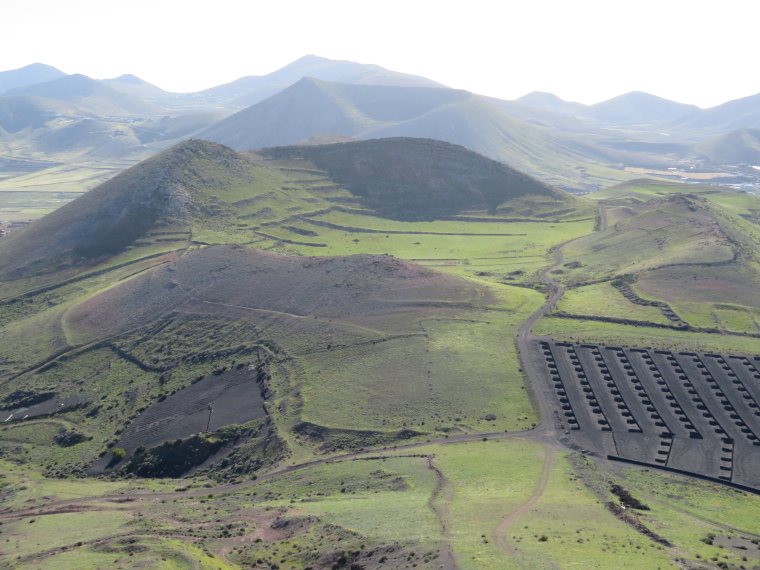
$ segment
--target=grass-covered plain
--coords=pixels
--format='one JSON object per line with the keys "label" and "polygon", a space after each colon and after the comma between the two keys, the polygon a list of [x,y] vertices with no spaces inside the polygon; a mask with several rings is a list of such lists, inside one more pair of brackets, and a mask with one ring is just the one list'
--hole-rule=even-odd
{"label": "grass-covered plain", "polygon": [[686,350],[754,355],[758,354],[758,340],[754,338],[646,327],[577,319],[553,318],[549,316],[538,321],[531,332],[541,335],[552,335],[556,340],[654,348],[659,349]]}
{"label": "grass-covered plain", "polygon": [[552,471],[546,490],[530,512],[525,514],[508,532],[508,537],[520,551],[530,567],[549,567],[554,566],[562,568],[577,566],[602,570],[608,568],[676,568],[669,550],[647,538],[630,525],[616,518],[584,483],[587,474],[578,474],[565,456],[557,455],[554,460]]}
{"label": "grass-covered plain", "polygon": [[[303,389],[304,406],[302,418],[318,424],[351,429],[398,429],[402,427],[425,431],[432,429],[490,431],[525,429],[538,421],[526,395],[513,338],[519,325],[542,301],[542,295],[528,289],[503,286],[503,294],[510,302],[492,311],[436,317],[431,315],[420,318],[416,325],[424,335],[398,339],[378,344],[353,346],[324,353],[305,354],[298,360],[304,369],[310,371],[312,379]],[[352,409],[351,415],[343,412],[348,408]],[[488,422],[485,416],[494,416]]]}
{"label": "grass-covered plain", "polygon": [[[85,567],[144,564],[159,568],[242,568],[256,566],[292,570],[309,567],[329,567],[344,559],[344,566],[441,568],[454,563],[461,569],[563,567],[614,568],[623,564],[638,568],[672,568],[725,561],[738,567],[760,557],[753,540],[758,533],[757,497],[708,483],[637,469],[605,466],[571,454],[555,453],[547,468],[547,448],[542,444],[520,439],[495,439],[465,443],[438,444],[413,449],[370,453],[362,457],[319,464],[233,488],[215,489],[204,477],[156,482],[51,481],[4,463],[3,492],[11,497],[13,509],[43,506],[61,498],[81,497],[85,502],[70,504],[70,513],[13,515],[12,511],[1,512],[0,538],[12,546],[12,558],[3,559],[18,568],[69,568],[78,560]],[[613,483],[624,486],[651,510],[629,509],[628,517],[673,545],[658,544],[612,513],[604,503],[617,501],[610,490]],[[546,475],[545,487],[538,483]],[[720,545],[736,544],[744,549]]]}
{"label": "grass-covered plain", "polygon": [[657,307],[637,304],[633,303],[624,297],[617,288],[613,287],[608,281],[567,290],[558,304],[556,309],[571,314],[618,318],[664,324],[669,324],[668,320]]}

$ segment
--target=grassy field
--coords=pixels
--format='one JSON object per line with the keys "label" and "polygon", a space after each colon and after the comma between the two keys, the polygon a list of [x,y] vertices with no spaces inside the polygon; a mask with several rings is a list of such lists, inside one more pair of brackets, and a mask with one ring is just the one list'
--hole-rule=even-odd
{"label": "grassy field", "polygon": [[[298,361],[312,378],[303,391],[305,420],[328,426],[355,429],[396,429],[403,427],[426,431],[430,429],[498,431],[529,428],[537,419],[529,404],[521,377],[515,372],[519,366],[513,338],[520,323],[543,300],[538,293],[526,289],[505,287],[505,294],[510,297],[511,307],[501,307],[507,310],[445,316],[439,319],[432,315],[419,319],[418,325],[425,336],[400,339],[369,346],[359,346],[302,356]],[[494,420],[484,421],[484,416],[494,415]],[[343,412],[348,408],[354,410],[349,416]]]}
{"label": "grassy field", "polygon": [[[14,568],[68,568],[80,564],[148,565],[160,568],[239,568],[260,565],[290,570],[323,566],[344,556],[347,564],[378,564],[394,567],[438,568],[448,559],[462,569],[564,567],[612,568],[624,565],[639,568],[679,568],[685,560],[691,565],[724,561],[738,566],[760,560],[760,553],[751,540],[760,532],[757,497],[715,485],[651,471],[617,466],[613,470],[574,455],[554,454],[543,491],[536,491],[547,455],[544,445],[516,438],[429,446],[410,451],[382,452],[360,459],[318,465],[219,493],[202,478],[164,481],[163,487],[151,482],[47,481],[8,463],[1,464],[3,489],[16,506],[28,506],[68,497],[143,492],[127,502],[96,501],[74,513],[60,513],[3,522],[1,535],[12,547]],[[631,509],[628,515],[674,545],[670,547],[652,541],[605,508],[604,501],[615,500],[609,489],[613,482],[622,485],[651,510]],[[531,497],[534,502],[521,516],[511,517]],[[151,499],[150,492],[166,492],[179,491],[159,500]]]}
{"label": "grassy field", "polygon": [[726,176],[726,174],[718,172],[710,173],[678,172],[658,170],[634,167],[626,167],[624,171],[636,174],[674,176],[697,180],[710,180]]}
{"label": "grassy field", "polygon": [[[639,469],[624,469],[620,471],[624,484],[652,508],[646,516],[650,525],[659,533],[688,550],[694,562],[703,561],[707,563],[725,562],[741,567],[751,567],[760,561],[760,550],[757,545],[757,536],[760,532],[760,520],[758,516],[758,504],[760,500],[757,496],[709,483]],[[746,537],[741,540],[733,540],[734,544],[739,544],[743,548],[731,548],[729,538]],[[710,534],[717,539],[709,539]]]}
{"label": "grassy field", "polygon": [[703,333],[644,327],[575,319],[544,317],[532,329],[533,333],[543,335],[553,335],[555,339],[568,341],[668,349],[719,352],[754,355],[758,352],[757,339],[745,337]]}
{"label": "grassy field", "polygon": [[657,307],[640,305],[628,301],[620,292],[608,282],[604,282],[591,285],[583,286],[566,291],[557,306],[558,310],[577,315],[603,316],[665,324],[669,324],[668,320]]}
{"label": "grassy field", "polygon": [[[256,243],[255,247],[265,247],[296,252],[302,255],[348,255],[360,253],[389,254],[458,275],[489,277],[496,279],[510,278],[514,280],[535,279],[536,272],[552,262],[551,248],[559,243],[579,237],[591,231],[594,223],[593,219],[552,223],[539,221],[493,223],[449,221],[421,222],[400,222],[371,217],[332,212],[324,216],[310,216],[307,220],[324,221],[344,229],[315,226],[306,220],[289,221],[286,227],[268,226],[263,232],[275,238],[305,243],[323,244],[327,247],[317,247],[288,243],[276,244]],[[315,236],[301,236],[288,227],[313,232]],[[366,228],[380,233],[365,233]],[[383,231],[400,232],[387,234]]]}
{"label": "grassy field", "polygon": [[750,214],[758,207],[758,197],[750,193],[717,186],[709,186],[645,179],[638,179],[614,186],[586,195],[589,199],[601,201],[612,200],[646,201],[654,198],[670,196],[676,194],[690,194],[699,196],[722,207],[735,214]]}
{"label": "grassy field", "polygon": [[578,567],[599,569],[614,568],[677,568],[668,549],[651,541],[628,524],[614,517],[585,485],[564,456],[558,455],[554,461],[551,478],[544,493],[533,509],[524,515],[509,533],[511,539],[532,567]]}
{"label": "grassy field", "polygon": [[760,311],[740,306],[734,306],[723,304],[718,304],[714,306],[714,312],[722,325],[726,330],[736,332],[747,332],[756,333],[758,330],[758,317]]}
{"label": "grassy field", "polygon": [[[138,162],[149,155],[143,154],[128,159],[95,160],[78,160],[68,156],[54,157],[61,161],[45,167],[44,162],[40,162],[42,168],[31,172],[5,172],[0,168],[0,220],[20,220],[37,219],[58,208]],[[7,153],[18,155],[18,151],[3,149]]]}
{"label": "grassy field", "polygon": [[492,441],[436,447],[432,449],[443,473],[451,486],[450,491],[451,501],[448,507],[451,543],[461,568],[507,568],[518,567],[508,553],[498,547],[492,539],[492,533],[501,520],[515,510],[529,498],[537,483],[543,461],[543,446],[532,442],[516,440]]}
{"label": "grassy field", "polygon": [[0,219],[12,221],[32,220],[37,219],[60,207],[81,195],[81,192],[66,192],[0,191]]}

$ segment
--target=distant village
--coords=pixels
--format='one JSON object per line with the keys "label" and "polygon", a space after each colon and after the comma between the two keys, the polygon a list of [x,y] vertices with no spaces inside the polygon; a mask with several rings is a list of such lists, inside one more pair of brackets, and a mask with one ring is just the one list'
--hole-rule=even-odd
{"label": "distant village", "polygon": [[22,228],[26,226],[32,222],[32,220],[23,220],[19,221],[0,221],[0,237],[3,237],[8,234],[12,232]]}
{"label": "distant village", "polygon": [[760,196],[760,165],[753,165],[745,163],[715,166],[709,166],[698,160],[683,160],[678,163],[679,167],[671,167],[662,170],[629,166],[625,168],[626,171],[640,174],[644,176],[652,176],[692,184],[720,186],[755,194]]}

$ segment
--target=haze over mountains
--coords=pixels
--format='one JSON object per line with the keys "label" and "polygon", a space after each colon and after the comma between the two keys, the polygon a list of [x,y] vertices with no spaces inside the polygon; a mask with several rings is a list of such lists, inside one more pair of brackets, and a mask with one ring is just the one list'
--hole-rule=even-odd
{"label": "haze over mountains", "polygon": [[136,115],[140,116],[157,114],[162,111],[150,104],[112,89],[102,82],[97,81],[80,74],[75,74],[62,77],[46,82],[16,88],[6,92],[4,96],[25,95],[60,100],[76,104],[97,114],[105,116],[114,115]]}
{"label": "haze over mountains", "polygon": [[66,76],[67,74],[56,68],[51,66],[39,63],[34,63],[18,69],[0,72],[0,95],[4,94],[11,89],[42,83]]}
{"label": "haze over mountains", "polygon": [[578,192],[592,191],[634,177],[623,169],[630,166],[664,171],[667,167],[743,163],[755,156],[750,136],[727,134],[738,129],[755,129],[760,125],[760,94],[703,110],[636,91],[593,105],[567,102],[552,94],[535,92],[511,102],[447,87],[427,78],[400,73],[376,66],[309,55],[267,75],[246,77],[195,93],[170,93],[131,74],[99,81],[79,74],[68,75],[42,63],[0,73],[0,155],[14,167],[0,171],[0,192],[21,188],[49,193],[60,189],[84,191],[129,166],[180,141],[195,137],[216,141],[238,150],[295,144],[305,139],[329,135],[363,140],[399,136],[436,139],[460,145],[528,173],[558,187]]}
{"label": "haze over mountains", "polygon": [[[171,111],[187,111],[192,105],[212,107],[229,112],[251,106],[287,88],[305,77],[346,84],[445,88],[445,86],[430,79],[388,70],[376,65],[332,60],[312,55],[307,55],[276,71],[262,76],[246,76],[232,82],[194,93],[170,93],[131,74],[99,81],[118,91]],[[564,101],[551,93],[532,92],[515,101],[555,113],[574,115],[584,118],[621,125],[677,121],[698,128],[731,129],[756,126],[759,103],[755,95],[730,101],[709,109],[700,109],[693,105],[686,105],[641,92],[632,92],[592,105]],[[25,94],[62,99],[81,96],[82,89],[96,93],[95,85],[86,85],[82,75],[74,74],[73,79],[55,83],[68,75],[53,67],[42,64],[32,64],[20,69],[0,72],[0,95]],[[133,101],[123,99],[127,107],[138,105]],[[142,106],[143,113],[152,109]]]}
{"label": "haze over mountains", "polygon": [[327,133],[364,139],[405,136],[437,139],[460,145],[535,175],[541,174],[546,180],[565,186],[582,183],[571,165],[602,160],[603,153],[591,147],[536,128],[511,118],[479,96],[460,90],[417,87],[350,85],[305,78],[282,92],[233,115],[198,133],[198,137],[222,143],[238,150],[292,144],[315,135]]}

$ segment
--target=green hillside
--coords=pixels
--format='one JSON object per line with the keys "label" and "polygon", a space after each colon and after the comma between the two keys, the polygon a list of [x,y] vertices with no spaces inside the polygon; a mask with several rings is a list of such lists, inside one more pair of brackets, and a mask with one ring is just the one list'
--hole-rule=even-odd
{"label": "green hillside", "polygon": [[[742,335],[756,335],[760,308],[755,292],[760,284],[760,259],[757,254],[760,200],[757,196],[727,188],[698,186],[649,180],[636,180],[588,195],[602,206],[601,230],[572,242],[564,249],[566,264],[555,277],[570,287],[557,309],[575,319],[572,324],[583,339],[608,338],[610,334],[621,334],[615,342],[626,344],[651,335],[646,342],[662,345],[668,342],[688,343],[691,348],[722,350],[734,343],[749,351],[757,340],[741,340]],[[547,319],[537,330],[544,332],[568,331],[559,319]],[[584,316],[618,319],[618,324],[599,326],[581,322]],[[664,324],[687,332],[639,331],[633,325],[656,327]],[[720,335],[736,335],[732,340]]]}
{"label": "green hillside", "polygon": [[[146,408],[190,386],[192,381],[244,366],[266,367],[266,397],[270,423],[257,424],[260,436],[246,436],[247,446],[272,445],[271,460],[367,445],[474,431],[524,429],[537,421],[519,373],[504,383],[502,370],[519,368],[515,345],[503,341],[543,299],[537,290],[503,284],[527,279],[547,261],[548,227],[561,227],[563,235],[580,236],[594,224],[589,204],[462,148],[435,141],[401,139],[272,150],[267,156],[242,154],[206,141],[189,141],[153,157],[26,228],[0,240],[5,297],[0,306],[0,358],[4,363],[0,400],[8,407],[37,399],[86,402],[65,419],[70,429],[93,438],[68,457],[72,469],[107,470],[97,459],[119,425],[132,421]],[[387,219],[383,205],[397,194],[395,185],[404,169],[422,200],[408,203],[405,211],[423,222]],[[110,385],[107,416],[89,416],[104,387]],[[449,274],[398,259],[424,257],[430,266],[448,265]],[[142,395],[127,407],[117,402],[134,384]],[[431,217],[430,200],[437,191],[447,206]],[[389,172],[388,161],[402,154],[410,161]],[[55,449],[40,449],[39,461],[57,461]],[[361,160],[368,170],[346,171],[345,165]],[[90,379],[81,384],[68,382],[72,374]],[[354,411],[350,416],[340,413],[350,404]]]}
{"label": "green hillside", "polygon": [[650,179],[636,179],[595,192],[588,194],[587,198],[603,203],[622,206],[646,202],[655,198],[661,198],[676,195],[690,195],[697,196],[722,207],[735,214],[754,221],[758,222],[758,197],[751,193],[726,187],[697,185]]}
{"label": "green hillside", "polygon": [[726,134],[695,145],[692,150],[705,158],[709,163],[718,164],[757,164],[760,160],[760,130],[744,128],[732,131]]}
{"label": "green hillside", "polygon": [[[486,158],[446,143],[416,139],[392,140],[270,150],[266,154],[281,155],[286,165],[262,163],[256,156],[240,154],[218,144],[197,140],[180,144],[128,170],[28,228],[13,234],[0,244],[0,262],[6,275],[42,274],[68,267],[71,272],[87,259],[117,253],[151,231],[164,226],[191,231],[194,240],[205,243],[257,243],[267,239],[269,229],[262,228],[279,218],[306,218],[340,208],[339,204],[356,204],[356,213],[426,220],[474,211],[491,217],[513,212],[510,200],[520,197],[539,203],[540,210],[518,210],[520,216],[530,219],[581,217],[588,206],[580,200]],[[401,160],[404,167],[395,172],[387,167],[392,160]],[[364,160],[365,169],[345,168],[355,160]],[[323,170],[304,161],[304,157],[324,162]],[[294,241],[307,242],[296,232]],[[395,202],[403,194],[401,205]]]}
{"label": "green hillside", "polygon": [[224,189],[246,178],[249,161],[234,152],[221,146],[190,142],[164,154],[160,154],[119,175],[22,231],[12,234],[0,244],[0,264],[5,275],[52,272],[93,257],[115,254],[159,224],[187,224],[193,210],[203,211],[208,205],[194,200],[196,188],[205,188],[213,182],[218,189]]}
{"label": "green hillside", "polygon": [[493,216],[505,202],[527,195],[543,196],[559,203],[571,201],[568,196],[518,171],[463,148],[433,140],[390,138],[356,143],[274,148],[261,151],[262,155],[276,159],[292,160],[303,159],[310,161],[329,174],[332,180],[344,186],[360,198],[364,205],[387,217],[407,219],[433,219],[470,210],[485,209]]}
{"label": "green hillside", "polygon": [[65,153],[71,156],[80,153],[85,153],[91,156],[122,158],[142,145],[131,129],[117,124],[109,123],[93,119],[85,119],[66,124],[39,135],[35,141],[35,147],[48,155],[53,156]]}

